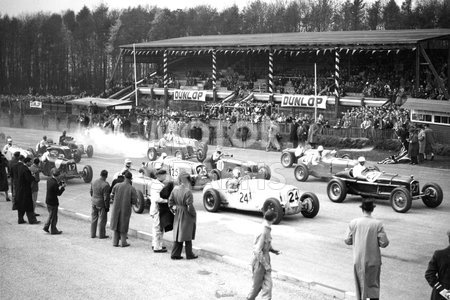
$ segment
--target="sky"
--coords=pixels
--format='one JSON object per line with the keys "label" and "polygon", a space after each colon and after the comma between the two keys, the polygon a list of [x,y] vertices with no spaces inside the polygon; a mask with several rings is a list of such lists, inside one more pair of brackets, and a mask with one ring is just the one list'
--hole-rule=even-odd
{"label": "sky", "polygon": [[[161,8],[167,8],[171,10],[189,8],[201,5],[209,5],[220,11],[235,4],[241,9],[247,5],[251,0],[171,0],[166,0],[164,1],[158,0],[87,0],[0,0],[0,16],[8,14],[10,16],[19,16],[23,14],[41,12],[60,13],[69,9],[73,10],[75,13],[79,12],[84,5],[91,9],[98,7],[102,3],[106,3],[110,9],[119,9],[131,7],[135,7],[139,5],[144,6],[157,6]],[[400,5],[403,0],[396,0],[397,4]],[[366,0],[367,3],[373,2],[373,0]],[[272,2],[276,0],[268,0],[265,2]],[[345,0],[337,0],[341,1]]]}

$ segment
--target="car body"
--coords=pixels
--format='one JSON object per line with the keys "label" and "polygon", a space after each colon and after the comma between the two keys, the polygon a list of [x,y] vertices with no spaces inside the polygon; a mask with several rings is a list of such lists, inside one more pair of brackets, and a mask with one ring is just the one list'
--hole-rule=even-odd
{"label": "car body", "polygon": [[233,180],[233,178],[222,179],[210,182],[203,188],[203,203],[206,210],[210,212],[217,212],[220,207],[232,208],[247,211],[252,211],[265,212],[270,209],[277,211],[277,217],[274,224],[278,224],[282,219],[284,215],[292,215],[300,213],[307,218],[312,218],[316,216],[319,210],[319,200],[315,194],[307,192],[303,194],[296,186],[283,184],[268,180],[262,179],[252,179],[247,177],[242,178],[236,191],[230,191],[227,187],[229,180]]}
{"label": "car body", "polygon": [[55,152],[46,152],[49,154],[41,156],[40,168],[45,176],[52,176],[51,171],[54,167],[60,170],[63,180],[67,180],[77,178],[81,178],[86,183],[91,183],[93,176],[93,171],[91,165],[85,165],[82,170],[83,171],[78,171],[77,163],[73,159],[69,159],[65,158],[62,155],[58,156],[54,156]]}
{"label": "car body", "polygon": [[318,153],[310,153],[299,158],[297,162],[297,165],[294,170],[294,175],[297,181],[305,181],[311,176],[318,178],[325,179],[329,179],[335,174],[344,170],[348,168],[351,168],[358,164],[358,161],[347,158],[342,158],[336,157],[336,151],[325,152],[325,149],[322,154],[322,158],[318,161],[314,159],[317,157]]}
{"label": "car body", "polygon": [[60,144],[62,146],[66,146],[70,148],[72,152],[72,157],[75,161],[77,163],[81,161],[81,157],[85,154],[90,158],[93,156],[94,150],[93,146],[91,145],[87,145],[86,147],[82,144],[77,144],[74,139],[74,138],[70,136],[66,136],[64,140],[65,141]]}
{"label": "car body", "polygon": [[208,149],[207,145],[194,139],[185,138],[175,135],[169,137],[164,137],[158,140],[154,140],[150,141],[148,145],[147,156],[150,161],[153,161],[160,157],[163,152],[170,156],[174,156],[180,159],[189,159],[195,156],[199,162],[203,162],[206,157]]}
{"label": "car body", "polygon": [[55,144],[51,144],[46,148],[45,152],[39,153],[39,151],[37,151],[38,155],[42,155],[46,152],[50,152],[52,157],[61,157],[62,154],[64,158],[69,159],[73,159],[76,163],[77,161],[78,164],[79,160],[74,158],[78,157],[76,156],[74,151],[69,147]]}
{"label": "car body", "polygon": [[369,197],[389,200],[392,207],[396,212],[405,213],[410,209],[413,200],[421,199],[427,207],[435,208],[441,204],[443,197],[442,189],[436,183],[426,183],[420,191],[419,181],[415,180],[413,176],[407,176],[382,172],[378,171],[373,168],[367,168],[360,177],[353,177],[352,168],[338,173],[330,180],[327,186],[327,193],[330,200],[338,203],[344,201],[347,194],[359,195],[363,197]]}
{"label": "car body", "polygon": [[207,158],[204,162],[211,178],[211,180],[217,180],[232,177],[232,171],[235,169],[239,169],[242,176],[249,176],[252,178],[260,178],[270,180],[271,176],[271,169],[266,164],[262,163],[257,163],[253,161],[249,161],[241,160],[235,158],[231,155],[224,154],[219,159],[216,164],[216,168],[214,168],[211,159]]}
{"label": "car body", "polygon": [[167,157],[163,159],[159,159],[155,161],[150,161],[143,164],[141,171],[144,175],[148,177],[152,177],[156,170],[162,169],[166,171],[170,180],[177,181],[180,173],[185,172],[191,175],[192,183],[193,188],[201,188],[210,181],[207,171],[206,167],[203,163],[184,160],[177,157]]}
{"label": "car body", "polygon": [[141,171],[138,175],[134,173],[132,184],[136,190],[137,194],[137,199],[136,203],[132,207],[134,212],[139,214],[143,213],[144,209],[150,207],[151,200],[150,196],[151,194],[152,186],[156,185],[161,186],[158,180],[149,176],[144,175]]}
{"label": "car body", "polygon": [[20,155],[24,155],[22,156],[27,157],[33,158],[36,157],[36,153],[33,148],[29,148],[26,150],[22,148],[15,145],[13,145],[8,148],[8,150],[4,154],[7,159],[10,160],[15,152],[20,152]]}
{"label": "car body", "polygon": [[[281,154],[281,158],[280,158],[282,166],[286,168],[291,167],[295,164],[298,164],[298,161],[303,157],[309,157],[318,153],[318,149],[313,149],[309,147],[299,147],[295,148],[287,148],[283,150]],[[333,156],[337,157],[337,155],[336,151],[327,149],[324,149],[322,155],[326,156],[330,154],[334,151]],[[351,158],[346,154],[345,154],[340,157],[343,158]]]}

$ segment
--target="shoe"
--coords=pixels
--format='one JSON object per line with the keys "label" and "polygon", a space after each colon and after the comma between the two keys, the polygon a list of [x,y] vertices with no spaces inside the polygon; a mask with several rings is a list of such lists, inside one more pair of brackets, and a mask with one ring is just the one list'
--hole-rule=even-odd
{"label": "shoe", "polygon": [[48,227],[44,227],[43,230],[48,233],[50,233],[49,230],[49,228]]}
{"label": "shoe", "polygon": [[91,236],[91,238],[96,238],[96,236]]}
{"label": "shoe", "polygon": [[9,202],[12,200],[8,198],[7,197],[6,201]]}
{"label": "shoe", "polygon": [[24,220],[20,220],[19,219],[18,224],[23,224],[27,222]]}
{"label": "shoe", "polygon": [[40,214],[35,213],[34,216],[40,216]]}
{"label": "shoe", "polygon": [[62,234],[62,231],[58,230],[54,232],[51,232],[52,235],[57,235]]}
{"label": "shoe", "polygon": [[157,250],[153,250],[154,253],[163,253],[167,252],[167,249],[161,249]]}
{"label": "shoe", "polygon": [[175,260],[179,260],[183,259],[183,256],[171,256],[171,259]]}
{"label": "shoe", "polygon": [[113,247],[118,247],[120,245],[116,244],[113,244]]}
{"label": "shoe", "polygon": [[98,238],[101,239],[106,239],[110,237],[107,235],[106,236],[100,237]]}
{"label": "shoe", "polygon": [[39,224],[42,222],[38,220],[36,220],[28,223],[32,225],[35,224]]}
{"label": "shoe", "polygon": [[196,259],[199,257],[196,255],[192,255],[194,256],[187,257],[186,259],[191,260]]}
{"label": "shoe", "polygon": [[435,160],[434,159],[434,154],[432,154],[430,160],[431,161]]}
{"label": "shoe", "polygon": [[[166,250],[167,249],[166,246],[162,246],[162,249]],[[152,246],[152,250],[154,250],[154,246]]]}
{"label": "shoe", "polygon": [[126,244],[122,244],[121,248],[122,247],[128,247],[132,244],[127,243]]}

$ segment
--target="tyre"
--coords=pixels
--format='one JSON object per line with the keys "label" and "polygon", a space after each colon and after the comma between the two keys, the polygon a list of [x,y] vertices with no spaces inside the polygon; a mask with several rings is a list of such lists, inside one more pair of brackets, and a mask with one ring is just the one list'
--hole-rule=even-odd
{"label": "tyre", "polygon": [[182,160],[186,159],[185,158],[185,155],[183,151],[179,150],[177,150],[176,152],[175,150],[174,156]]}
{"label": "tyre", "polygon": [[284,215],[284,212],[282,207],[280,203],[277,199],[273,198],[270,198],[266,200],[263,206],[263,213],[265,214],[268,210],[272,210],[276,212],[277,214],[277,216],[274,221],[273,224],[279,224],[281,221]]}
{"label": "tyre", "polygon": [[217,212],[220,206],[220,198],[219,194],[216,190],[212,189],[209,189],[204,193],[203,198],[203,204],[205,208],[208,212]]}
{"label": "tyre", "polygon": [[270,180],[271,176],[271,172],[270,168],[266,165],[265,165],[258,167],[258,174],[261,174],[262,178],[266,180]]}
{"label": "tyre", "polygon": [[75,162],[75,163],[79,163],[81,160],[82,152],[79,150],[81,149],[77,149],[73,154],[73,158]]}
{"label": "tyre", "polygon": [[82,153],[84,153],[85,149],[84,150],[84,145],[82,144],[78,144],[80,145],[77,145],[78,150]]}
{"label": "tyre", "polygon": [[158,155],[157,156],[157,152],[155,148],[151,147],[152,148],[149,148],[147,152],[147,156],[150,161],[152,161],[156,160]]}
{"label": "tyre", "polygon": [[307,166],[303,163],[299,162],[294,171],[294,175],[297,181],[299,181],[303,182],[307,180],[309,176],[309,171]]}
{"label": "tyre", "polygon": [[94,151],[93,147],[92,145],[88,145],[86,151],[87,156],[90,158],[92,158]]}
{"label": "tyre", "polygon": [[82,177],[85,183],[90,183],[92,181],[93,175],[93,171],[91,166],[89,165],[85,165],[82,172]]}
{"label": "tyre", "polygon": [[294,158],[292,153],[287,152],[283,152],[281,156],[281,163],[283,167],[288,168],[292,166]]}
{"label": "tyre", "polygon": [[305,206],[301,213],[304,217],[309,218],[313,218],[318,214],[320,206],[319,200],[317,196],[313,193],[307,192],[301,196],[301,202],[305,204]]}
{"label": "tyre", "polygon": [[432,208],[436,208],[437,207],[442,203],[443,197],[443,193],[441,188],[438,184],[434,183],[428,183],[423,186],[422,190],[422,194],[425,194],[422,198],[423,203],[428,207]]}
{"label": "tyre", "polygon": [[412,202],[411,196],[409,191],[406,188],[402,187],[397,187],[391,192],[390,196],[390,200],[391,206],[394,210],[395,211],[401,213],[405,213],[411,208]]}
{"label": "tyre", "polygon": [[199,149],[198,151],[197,149],[196,156],[196,157],[199,162],[203,162],[206,158],[206,151],[205,153],[203,149]]}
{"label": "tyre", "polygon": [[327,186],[327,193],[329,198],[332,202],[339,203],[343,202],[345,200],[347,193],[347,188],[346,184],[342,180],[335,178],[330,180]]}
{"label": "tyre", "polygon": [[215,181],[220,179],[221,175],[220,177],[220,172],[218,170],[214,169],[215,170],[211,170],[209,174],[209,179],[210,177],[211,181]]}
{"label": "tyre", "polygon": [[136,213],[140,214],[144,211],[145,207],[145,200],[142,192],[140,191],[136,191],[137,193],[137,199],[136,203],[132,205],[133,211]]}
{"label": "tyre", "polygon": [[343,159],[351,159],[350,155],[349,154],[345,154],[340,157]]}

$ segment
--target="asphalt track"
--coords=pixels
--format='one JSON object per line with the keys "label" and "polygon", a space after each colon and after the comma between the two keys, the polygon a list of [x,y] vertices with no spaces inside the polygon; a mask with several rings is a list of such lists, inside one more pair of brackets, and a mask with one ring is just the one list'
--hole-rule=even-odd
{"label": "asphalt track", "polygon": [[[352,248],[345,245],[343,241],[348,222],[352,219],[361,215],[359,197],[351,197],[339,204],[330,202],[326,194],[326,182],[313,178],[304,183],[297,182],[293,176],[293,168],[285,169],[279,163],[280,153],[234,148],[225,148],[226,152],[233,153],[236,158],[268,163],[276,180],[296,185],[302,190],[316,193],[319,198],[321,207],[318,216],[309,220],[299,215],[285,217],[279,225],[273,227],[273,246],[283,251],[282,255],[272,257],[273,268],[283,277],[323,290],[340,298],[351,298],[354,291],[352,267]],[[448,197],[450,191],[449,180],[450,170],[407,165],[380,165],[380,170],[415,176],[422,185],[427,182],[436,182],[442,187],[444,194],[444,201],[437,209],[429,209],[420,201],[414,201],[411,210],[404,214],[394,212],[387,201],[377,200],[374,216],[383,221],[387,235],[391,243],[387,248],[382,249],[383,263],[381,275],[381,299],[425,299],[429,297],[430,289],[424,278],[424,272],[434,250],[444,248],[449,244],[444,233],[450,229],[450,205]],[[199,248],[231,258],[234,263],[244,265],[249,262],[253,237],[261,221],[261,215],[230,210],[209,213],[205,211],[202,204],[201,191],[194,191],[194,201],[198,214],[197,235],[194,245]],[[112,174],[121,169],[126,153],[111,150],[111,148],[120,148],[125,144],[132,148],[129,156],[136,166],[145,160],[145,144],[128,141],[118,143],[111,137],[111,146],[94,145],[94,157],[90,159],[84,157],[79,165],[90,164],[94,170],[94,178],[97,178],[101,169],[107,169]],[[89,216],[90,210],[89,185],[75,179],[70,181],[67,190],[61,198],[61,207],[85,216]],[[40,130],[7,128],[3,127],[0,131],[14,138],[15,143],[25,146],[35,146],[44,132]],[[151,232],[151,219],[148,214],[132,214],[130,227],[146,233]],[[39,199],[43,199],[45,179],[40,182]],[[53,131],[45,133],[56,141],[59,133]],[[64,230],[64,219],[60,218],[61,229]],[[172,240],[172,233],[164,235],[168,240]],[[89,225],[83,229],[88,233]]]}

